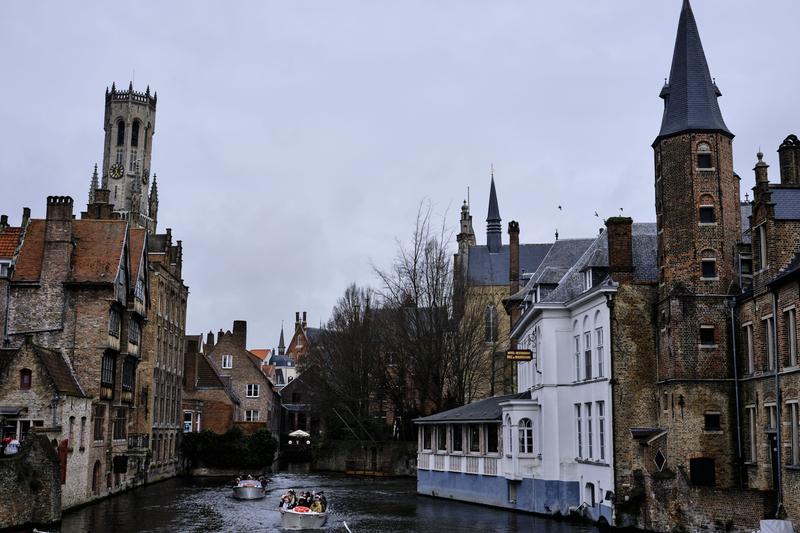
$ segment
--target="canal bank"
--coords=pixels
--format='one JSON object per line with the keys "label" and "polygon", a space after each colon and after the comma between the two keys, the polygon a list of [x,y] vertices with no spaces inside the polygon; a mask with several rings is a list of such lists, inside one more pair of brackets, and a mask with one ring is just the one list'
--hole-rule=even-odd
{"label": "canal bank", "polygon": [[311,465],[311,471],[338,472],[359,475],[386,476],[415,476],[417,471],[416,464],[416,442],[335,440],[327,443],[314,450]]}
{"label": "canal bank", "polygon": [[205,533],[234,531],[279,532],[280,519],[277,504],[280,494],[289,489],[324,490],[330,500],[331,514],[325,531],[344,531],[343,522],[347,523],[354,533],[387,533],[391,532],[452,533],[468,531],[514,533],[535,531],[551,533],[594,533],[599,530],[591,526],[558,521],[527,514],[510,512],[481,506],[417,496],[415,479],[401,477],[369,478],[330,473],[302,474],[279,472],[274,474],[265,500],[242,502],[233,500],[227,480],[216,478],[175,478],[156,484],[139,488],[76,510],[64,512],[60,533],[113,531],[120,533],[148,532],[153,533]]}

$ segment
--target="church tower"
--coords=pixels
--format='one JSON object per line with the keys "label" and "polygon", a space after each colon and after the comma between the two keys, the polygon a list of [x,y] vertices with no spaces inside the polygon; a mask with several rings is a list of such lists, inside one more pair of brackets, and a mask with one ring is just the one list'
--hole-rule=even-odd
{"label": "church tower", "polygon": [[[669,462],[720,486],[731,485],[734,481],[733,428],[736,427],[733,397],[730,317],[729,298],[736,291],[736,245],[740,238],[741,220],[738,177],[732,169],[732,134],[725,124],[718,103],[721,94],[709,71],[690,1],[684,0],[679,20],[670,76],[659,95],[665,102],[661,128],[653,145],[655,161],[655,193],[658,234],[659,300],[657,321],[658,331],[659,426],[667,430]],[[719,421],[726,430],[709,438],[708,420]]]}
{"label": "church tower", "polygon": [[493,171],[492,171],[488,211],[486,220],[487,224],[487,246],[490,253],[499,253],[502,246],[502,227],[497,198],[494,180]]}
{"label": "church tower", "polygon": [[149,86],[144,93],[134,91],[131,83],[127,91],[117,90],[114,84],[105,94],[105,104],[104,125],[105,137],[102,170],[102,188],[109,190],[109,200],[115,212],[119,213],[122,218],[130,220],[132,224],[145,228],[151,233],[155,233],[155,214],[150,212],[157,203],[157,193],[153,186],[156,197],[152,199],[148,196],[153,133],[154,131],[157,97],[156,93],[151,96]]}

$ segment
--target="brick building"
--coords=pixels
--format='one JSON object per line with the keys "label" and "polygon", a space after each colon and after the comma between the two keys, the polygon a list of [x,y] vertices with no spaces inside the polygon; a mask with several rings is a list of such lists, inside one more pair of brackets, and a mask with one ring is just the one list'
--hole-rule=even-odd
{"label": "brick building", "polygon": [[[183,432],[197,432],[210,430],[221,435],[231,429],[235,420],[241,420],[240,408],[241,402],[239,396],[235,394],[229,382],[220,375],[203,352],[202,336],[187,336],[184,363],[182,407],[183,411]],[[209,332],[209,346],[214,344]]]}
{"label": "brick building", "polygon": [[262,369],[263,361],[246,349],[247,333],[247,323],[243,321],[233,321],[233,331],[224,332],[220,330],[215,341],[213,336],[210,332],[204,349],[207,359],[221,378],[240,401],[238,415],[233,422],[258,423],[276,434],[280,428],[280,397],[270,380]]}
{"label": "brick building", "polygon": [[[83,502],[135,484],[145,478],[147,467],[147,452],[136,443],[132,447],[127,439],[135,423],[136,393],[136,368],[139,362],[142,331],[148,312],[145,240],[145,230],[131,227],[123,220],[74,219],[72,197],[50,197],[47,201],[46,219],[27,219],[19,232],[19,241],[6,291],[8,312],[4,319],[4,347],[20,348],[26,340],[50,353],[50,362],[62,357],[83,395],[91,400],[91,414],[79,418],[87,424],[85,446],[70,449],[86,467],[84,486],[65,492],[65,506]],[[57,442],[74,440],[75,425],[63,424]],[[5,376],[4,387],[13,387],[16,376]],[[5,424],[13,421],[6,415]]]}

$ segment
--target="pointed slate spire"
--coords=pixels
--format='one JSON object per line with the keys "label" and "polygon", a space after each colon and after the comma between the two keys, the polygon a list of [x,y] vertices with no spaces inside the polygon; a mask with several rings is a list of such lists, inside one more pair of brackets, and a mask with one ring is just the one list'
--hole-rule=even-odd
{"label": "pointed slate spire", "polygon": [[285,351],[284,330],[283,324],[282,322],[278,349],[278,355],[282,355],[281,356],[285,355]]}
{"label": "pointed slate spire", "polygon": [[95,193],[94,195],[95,190],[99,188],[99,184],[98,167],[96,163],[95,163],[93,172],[90,184],[89,199],[90,204],[94,202]]}
{"label": "pointed slate spire", "polygon": [[498,253],[502,245],[502,227],[497,198],[495,185],[494,181],[493,170],[492,171],[488,213],[487,218],[487,246],[490,253]]}
{"label": "pointed slate spire", "polygon": [[689,0],[684,0],[678,26],[669,80],[662,89],[660,96],[665,101],[665,106],[659,138],[689,131],[717,131],[733,137],[723,119],[717,99],[721,94],[710,74],[694,15]]}

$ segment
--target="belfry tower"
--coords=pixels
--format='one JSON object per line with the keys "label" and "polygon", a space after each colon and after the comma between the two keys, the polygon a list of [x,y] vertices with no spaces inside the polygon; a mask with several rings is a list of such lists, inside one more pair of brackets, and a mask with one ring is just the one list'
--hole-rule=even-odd
{"label": "belfry tower", "polygon": [[718,103],[721,93],[710,73],[691,6],[688,0],[684,0],[679,21],[670,76],[659,95],[665,102],[661,128],[653,145],[655,161],[655,197],[658,232],[659,301],[657,313],[658,337],[659,426],[667,431],[669,463],[683,467],[695,478],[721,486],[733,485],[734,478],[733,431],[709,435],[716,423],[707,421],[720,419],[723,428],[735,427],[731,358],[730,297],[737,291],[736,246],[740,239],[741,219],[738,176],[733,172],[732,151],[733,135],[725,124]]}
{"label": "belfry tower", "polygon": [[[101,189],[109,190],[109,201],[114,211],[134,225],[145,228],[151,233],[155,232],[155,212],[151,213],[151,209],[158,204],[156,188],[149,194],[150,168],[157,99],[157,94],[150,95],[149,85],[144,93],[134,91],[131,83],[127,91],[118,91],[113,83],[110,90],[106,89],[105,100],[104,128],[105,134]],[[155,198],[151,198],[150,194],[155,194]]]}

